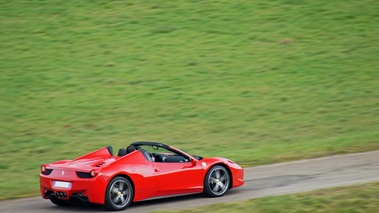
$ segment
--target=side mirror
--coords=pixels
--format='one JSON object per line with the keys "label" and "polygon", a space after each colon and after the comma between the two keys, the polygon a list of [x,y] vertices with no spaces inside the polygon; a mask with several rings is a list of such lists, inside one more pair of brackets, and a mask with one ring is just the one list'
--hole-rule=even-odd
{"label": "side mirror", "polygon": [[197,160],[195,160],[191,159],[191,164],[194,166],[196,166],[197,162]]}

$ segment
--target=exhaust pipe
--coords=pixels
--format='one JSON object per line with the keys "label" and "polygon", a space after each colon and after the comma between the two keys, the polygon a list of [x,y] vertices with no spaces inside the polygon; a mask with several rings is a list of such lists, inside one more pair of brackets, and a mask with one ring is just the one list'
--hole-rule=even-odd
{"label": "exhaust pipe", "polygon": [[56,192],[56,196],[59,198],[66,198],[67,196],[68,195],[64,192]]}

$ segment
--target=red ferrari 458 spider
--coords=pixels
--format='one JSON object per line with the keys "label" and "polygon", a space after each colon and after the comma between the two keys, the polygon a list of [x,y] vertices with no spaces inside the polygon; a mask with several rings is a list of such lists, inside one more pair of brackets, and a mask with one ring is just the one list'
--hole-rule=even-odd
{"label": "red ferrari 458 spider", "polygon": [[228,159],[218,157],[204,158],[188,154],[171,146],[155,142],[135,142],[126,148],[121,148],[117,156],[113,156],[112,146],[105,147],[80,157],[74,160],[63,160],[41,166],[40,179],[40,188],[42,197],[57,205],[65,205],[69,203],[92,203],[101,204],[110,210],[123,210],[132,202],[158,198],[182,195],[200,193],[210,197],[216,197],[224,195],[228,189],[234,188],[243,185],[244,170],[239,165]]}

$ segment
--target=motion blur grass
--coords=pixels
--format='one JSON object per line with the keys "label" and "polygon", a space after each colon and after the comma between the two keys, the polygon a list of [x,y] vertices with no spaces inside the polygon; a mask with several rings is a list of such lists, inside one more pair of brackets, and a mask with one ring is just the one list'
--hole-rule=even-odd
{"label": "motion blur grass", "polygon": [[354,1],[328,0],[312,1],[266,0],[154,1],[150,0],[106,1],[66,1],[62,0],[40,1],[26,0],[10,1],[0,0],[0,86],[0,198],[8,198],[38,193],[38,176],[40,164],[61,159],[70,159],[107,145],[113,145],[116,150],[138,140],[162,141],[197,155],[228,157],[243,165],[248,166],[330,155],[379,149],[379,28],[378,1],[370,0]]}
{"label": "motion blur grass", "polygon": [[[178,212],[185,213],[215,212],[224,213],[238,213],[242,212],[261,213],[277,213],[282,212],[289,213],[312,212],[349,212],[376,213],[379,208],[379,183],[371,183],[369,184],[355,185],[353,186],[324,189],[310,192],[297,194],[269,197],[254,199],[248,201],[229,203],[216,204],[204,207],[194,208],[177,211],[163,211],[174,213]],[[152,211],[157,213],[162,211]]]}

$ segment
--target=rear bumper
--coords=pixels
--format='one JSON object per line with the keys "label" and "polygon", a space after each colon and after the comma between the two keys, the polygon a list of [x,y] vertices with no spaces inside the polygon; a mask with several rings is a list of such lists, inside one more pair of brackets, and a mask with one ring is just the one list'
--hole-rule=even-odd
{"label": "rear bumper", "polygon": [[[104,177],[98,176],[91,178],[72,178],[52,177],[40,174],[40,190],[42,198],[48,199],[52,196],[59,198],[57,199],[68,200],[75,198],[79,199],[82,201],[87,201],[93,203],[104,204],[105,200],[105,187],[106,185]],[[65,186],[57,186],[57,183],[54,187],[54,181],[60,181],[68,184]]]}

